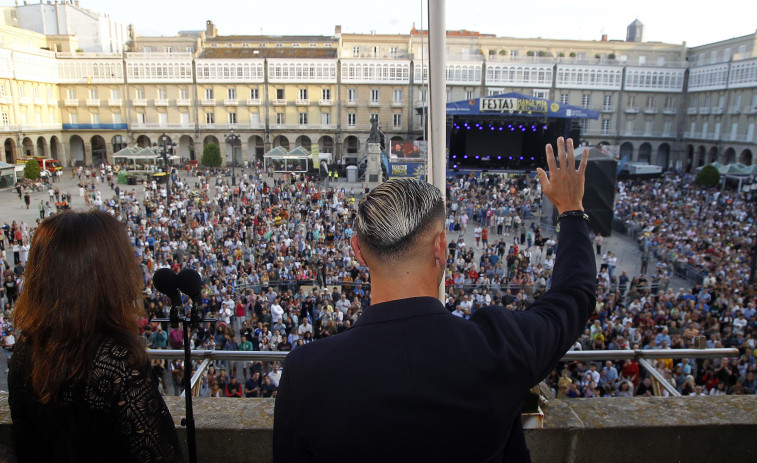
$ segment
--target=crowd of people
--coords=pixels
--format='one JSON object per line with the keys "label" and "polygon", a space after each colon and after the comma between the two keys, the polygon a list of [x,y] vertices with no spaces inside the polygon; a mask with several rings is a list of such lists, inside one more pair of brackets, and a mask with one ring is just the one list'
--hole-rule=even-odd
{"label": "crowd of people", "polygon": [[[181,175],[174,169],[169,189],[149,179],[136,188],[119,186],[108,170],[78,170],[80,191],[89,206],[107,211],[125,223],[144,274],[145,316],[139,326],[149,349],[183,348],[181,330],[153,320],[167,318],[170,303],[152,285],[152,273],[161,268],[198,270],[203,279],[202,299],[206,317],[218,319],[195,328],[190,339],[193,348],[235,351],[287,351],[348,329],[370,303],[369,272],[355,260],[349,245],[356,205],[364,192],[326,186],[303,174],[272,175],[260,169],[245,168],[233,184],[226,172],[194,168]],[[616,269],[618,257],[602,249],[602,237],[595,239],[599,264],[596,312],[574,349],[647,349],[693,347],[704,335],[708,347],[739,347],[740,357],[714,360],[674,359],[657,362],[659,370],[681,393],[755,393],[754,356],[757,319],[755,284],[751,279],[749,252],[755,247],[755,207],[736,192],[721,192],[700,188],[681,176],[670,175],[662,179],[619,185],[615,215],[639,240],[642,271],[633,276]],[[465,319],[481,307],[497,303],[511,310],[522,310],[549,287],[556,246],[556,231],[540,219],[542,192],[536,177],[491,175],[451,177],[447,187],[447,234],[449,245],[446,279],[448,311]],[[556,395],[564,397],[655,394],[644,371],[633,360],[607,364],[573,362],[562,365],[547,378]],[[281,367],[269,362],[219,362],[202,377],[201,396],[275,397]],[[0,298],[5,306],[4,340],[12,333],[12,308],[15,295],[23,289],[23,267],[33,226],[15,223],[3,228],[4,285]],[[153,360],[166,394],[180,394],[183,361]],[[705,274],[690,290],[668,288],[672,275],[685,264]],[[56,212],[41,205],[40,219]],[[643,265],[654,257],[659,261],[650,271]]]}

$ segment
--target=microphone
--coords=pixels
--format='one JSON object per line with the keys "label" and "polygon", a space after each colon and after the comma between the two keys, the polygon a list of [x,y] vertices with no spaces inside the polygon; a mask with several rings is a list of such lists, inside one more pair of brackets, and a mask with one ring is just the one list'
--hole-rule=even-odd
{"label": "microphone", "polygon": [[203,285],[202,278],[198,272],[192,269],[185,269],[180,271],[177,277],[177,285],[179,290],[191,298],[193,303],[190,318],[192,323],[199,323],[203,321],[203,314],[200,312],[198,307],[201,303],[201,293]]}
{"label": "microphone", "polygon": [[160,292],[171,298],[171,307],[169,317],[171,327],[174,328],[178,327],[179,318],[178,313],[178,307],[182,307],[182,302],[178,287],[178,277],[176,273],[169,268],[161,268],[156,271],[153,276],[153,286]]}

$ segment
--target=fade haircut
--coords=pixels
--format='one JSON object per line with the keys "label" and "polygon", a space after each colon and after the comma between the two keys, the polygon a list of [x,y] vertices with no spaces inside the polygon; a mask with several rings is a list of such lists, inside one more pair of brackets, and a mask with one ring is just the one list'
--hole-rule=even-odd
{"label": "fade haircut", "polygon": [[359,205],[355,222],[355,229],[361,246],[366,246],[370,252],[382,261],[392,261],[401,258],[405,252],[411,250],[417,243],[417,238],[432,227],[444,221],[445,205],[439,189],[427,182],[409,178],[389,180],[371,191]]}

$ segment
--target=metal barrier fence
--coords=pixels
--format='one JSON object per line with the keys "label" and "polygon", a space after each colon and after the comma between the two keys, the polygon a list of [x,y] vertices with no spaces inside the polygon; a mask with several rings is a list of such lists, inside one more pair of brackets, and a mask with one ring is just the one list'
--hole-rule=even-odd
{"label": "metal barrier fence", "polygon": [[[566,362],[573,361],[616,360],[635,359],[651,375],[656,392],[664,389],[674,396],[681,395],[646,359],[699,358],[723,358],[739,356],[739,350],[735,348],[714,348],[712,349],[657,349],[613,350],[569,351],[560,359]],[[194,398],[199,396],[202,375],[209,366],[211,362],[216,360],[221,361],[271,362],[276,361],[284,363],[288,352],[232,351],[204,350],[193,350],[191,355],[193,360],[202,360],[192,377],[191,384]],[[184,350],[147,350],[152,359],[183,360],[185,355]]]}

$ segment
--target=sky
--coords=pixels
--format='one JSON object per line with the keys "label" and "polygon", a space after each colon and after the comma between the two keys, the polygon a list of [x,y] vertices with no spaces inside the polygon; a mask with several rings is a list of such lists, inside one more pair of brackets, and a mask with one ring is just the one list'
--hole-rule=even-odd
{"label": "sky", "polygon": [[[549,0],[527,1],[499,0],[446,0],[446,28],[450,30],[467,29],[506,37],[599,40],[604,33],[611,39],[625,40],[626,26],[637,18],[645,25],[645,40],[696,46],[754,33],[757,28],[757,0],[623,0]],[[208,19],[213,21],[221,35],[251,34],[288,35],[334,35],[334,25],[340,24],[344,33],[408,33],[413,25],[427,27],[427,0],[380,0],[375,2],[338,0],[81,0],[81,6],[106,15],[125,24],[134,24],[139,35],[174,35],[181,30],[201,30]],[[0,5],[13,5],[12,0],[0,0]]]}

